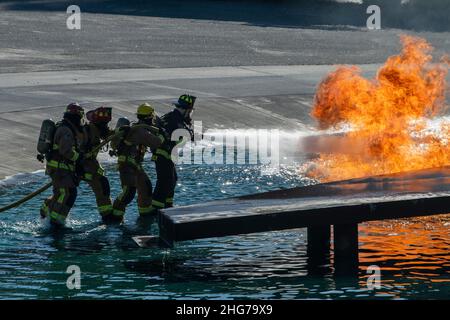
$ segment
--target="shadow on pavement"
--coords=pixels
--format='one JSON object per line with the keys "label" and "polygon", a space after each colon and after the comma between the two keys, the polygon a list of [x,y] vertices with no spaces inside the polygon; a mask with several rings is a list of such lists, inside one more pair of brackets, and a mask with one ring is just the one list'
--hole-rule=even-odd
{"label": "shadow on pavement", "polygon": [[[332,30],[349,30],[366,27],[366,19],[370,16],[365,12],[368,6],[374,4],[379,5],[381,9],[381,18],[382,28],[396,28],[420,31],[430,31],[441,32],[450,30],[450,19],[448,15],[450,7],[450,0],[410,0],[402,5],[400,0],[345,0],[350,2],[342,3],[342,0],[248,0],[131,0],[126,2],[115,0],[77,0],[76,4],[80,7],[82,12],[175,18],[227,21],[234,21],[262,27],[307,28],[316,28]],[[64,11],[75,1],[57,0],[38,0],[8,1],[0,0],[2,8],[8,10],[41,11]],[[353,3],[359,1],[364,3]]]}

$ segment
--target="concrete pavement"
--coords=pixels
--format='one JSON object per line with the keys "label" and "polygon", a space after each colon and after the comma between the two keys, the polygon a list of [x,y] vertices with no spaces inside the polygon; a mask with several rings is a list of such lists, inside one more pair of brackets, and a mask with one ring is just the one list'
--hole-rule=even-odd
{"label": "concrete pavement", "polygon": [[[398,25],[387,22],[389,9],[383,10],[382,30],[371,31],[366,28],[366,6],[353,4],[339,4],[322,1],[284,1],[280,3],[276,1],[165,0],[131,1],[99,0],[76,0],[81,10],[81,30],[68,30],[66,26],[66,9],[73,1],[49,0],[25,1],[0,1],[0,73],[34,71],[96,69],[203,67],[255,65],[326,65],[348,63],[355,64],[382,63],[388,55],[396,53],[400,47],[398,34],[406,33],[426,38],[436,49],[438,55],[450,51],[448,23],[440,32],[421,28],[401,30],[392,28]],[[394,21],[398,21],[400,17],[412,21],[414,17],[403,10]],[[437,20],[430,19],[429,27]],[[424,17],[423,11],[417,16]]]}

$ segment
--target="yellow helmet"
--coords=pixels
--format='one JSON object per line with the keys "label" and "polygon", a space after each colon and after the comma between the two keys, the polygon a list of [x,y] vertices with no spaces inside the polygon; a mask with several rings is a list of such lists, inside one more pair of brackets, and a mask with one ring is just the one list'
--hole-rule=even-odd
{"label": "yellow helmet", "polygon": [[146,117],[153,116],[155,112],[153,107],[148,103],[144,103],[138,106],[137,113],[138,117],[140,115]]}

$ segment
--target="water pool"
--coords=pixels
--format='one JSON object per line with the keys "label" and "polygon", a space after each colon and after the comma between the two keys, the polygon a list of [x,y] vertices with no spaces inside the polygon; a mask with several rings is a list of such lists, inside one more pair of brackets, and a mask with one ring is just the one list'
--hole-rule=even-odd
{"label": "water pool", "polygon": [[[309,271],[306,250],[306,230],[302,229],[200,240],[179,243],[174,249],[138,248],[130,237],[139,234],[157,234],[157,224],[145,229],[136,223],[137,211],[134,203],[128,209],[124,226],[103,226],[95,207],[95,200],[87,185],[82,184],[75,207],[70,216],[67,230],[57,234],[50,233],[47,225],[38,218],[38,208],[48,192],[16,209],[3,213],[0,222],[0,299],[60,299],[69,298],[92,299],[177,299],[181,298],[238,299],[242,298],[259,299],[422,299],[450,299],[450,215],[423,218],[365,223],[360,225],[360,274],[358,278],[337,278],[333,276],[332,255],[329,263],[324,265],[319,273]],[[180,205],[308,184],[309,180],[299,175],[294,166],[284,166],[278,175],[261,176],[259,165],[184,165],[179,168],[179,180],[175,198],[176,205]],[[7,181],[0,185],[0,206],[17,199],[48,181],[40,174],[23,177],[12,183]],[[65,284],[68,276],[66,272],[68,265],[78,265],[81,270],[81,290],[69,290]],[[381,289],[367,289],[367,266],[376,264],[381,268]],[[118,176],[113,165],[106,165],[114,196],[119,193]],[[147,160],[145,168],[155,182],[154,165]]]}

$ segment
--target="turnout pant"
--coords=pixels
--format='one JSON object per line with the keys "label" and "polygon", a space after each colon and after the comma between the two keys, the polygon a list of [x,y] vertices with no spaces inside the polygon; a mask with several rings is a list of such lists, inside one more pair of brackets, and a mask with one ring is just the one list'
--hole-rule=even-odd
{"label": "turnout pant", "polygon": [[102,217],[104,217],[113,213],[113,209],[112,202],[110,196],[110,185],[108,179],[104,175],[104,170],[100,165],[97,160],[86,160],[86,161],[83,167],[84,171],[83,180],[87,182],[95,194],[97,206],[99,212]]}
{"label": "turnout pant", "polygon": [[113,215],[118,218],[123,218],[127,205],[134,199],[136,192],[138,196],[137,201],[139,214],[143,216],[151,212],[152,208],[151,206],[152,202],[152,185],[150,179],[142,167],[127,163],[119,163],[119,169],[122,191],[113,203]]}
{"label": "turnout pant", "polygon": [[51,225],[63,225],[69,213],[75,202],[77,195],[77,180],[74,173],[63,169],[56,169],[54,170],[48,170],[47,173],[51,178],[53,186],[53,194],[45,200],[41,208],[41,216],[43,217],[49,216]]}
{"label": "turnout pant", "polygon": [[152,202],[152,206],[157,209],[168,208],[173,206],[173,200],[177,179],[177,175],[175,165],[172,160],[165,158],[164,156],[158,155],[155,160],[156,171],[157,175],[157,179]]}

